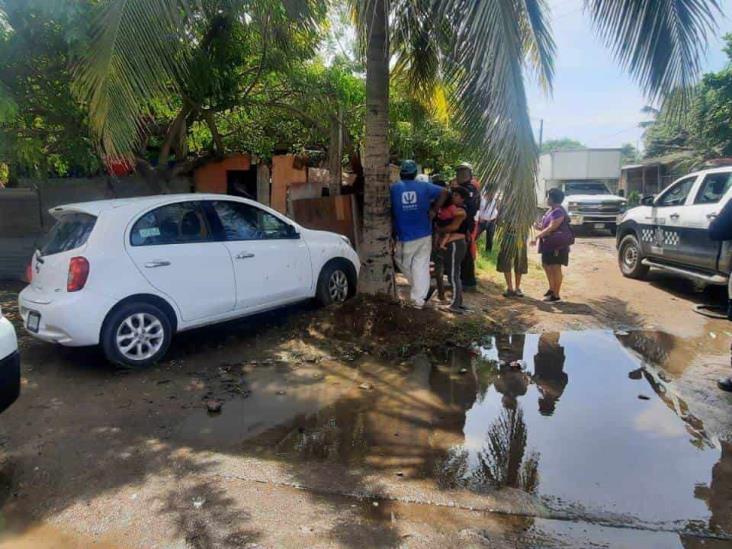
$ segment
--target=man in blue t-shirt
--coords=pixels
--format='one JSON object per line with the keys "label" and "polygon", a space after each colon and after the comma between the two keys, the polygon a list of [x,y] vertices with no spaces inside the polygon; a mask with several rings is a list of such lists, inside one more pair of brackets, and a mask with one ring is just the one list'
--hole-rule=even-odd
{"label": "man in blue t-shirt", "polygon": [[422,308],[430,287],[430,274],[429,265],[432,246],[432,219],[437,208],[441,207],[448,195],[447,190],[434,184],[415,180],[418,171],[416,163],[411,160],[404,160],[400,168],[400,181],[391,186],[390,191],[393,222],[397,241],[395,260],[399,269],[408,278],[411,288],[410,298],[415,307]]}

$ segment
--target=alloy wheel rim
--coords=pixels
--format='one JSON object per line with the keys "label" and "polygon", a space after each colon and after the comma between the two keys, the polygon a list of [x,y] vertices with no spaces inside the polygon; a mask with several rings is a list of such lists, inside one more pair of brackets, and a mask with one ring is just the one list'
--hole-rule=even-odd
{"label": "alloy wheel rim", "polygon": [[164,340],[164,329],[161,321],[154,315],[147,313],[135,313],[124,319],[120,324],[116,332],[116,345],[121,355],[130,360],[135,361],[146,360],[153,356],[162,348]]}
{"label": "alloy wheel rim", "polygon": [[623,260],[625,265],[628,269],[632,270],[636,265],[638,257],[638,251],[635,246],[631,245],[627,245],[624,251]]}
{"label": "alloy wheel rim", "polygon": [[340,270],[336,270],[331,275],[328,286],[329,294],[333,301],[341,302],[346,300],[348,293],[348,280],[346,274]]}

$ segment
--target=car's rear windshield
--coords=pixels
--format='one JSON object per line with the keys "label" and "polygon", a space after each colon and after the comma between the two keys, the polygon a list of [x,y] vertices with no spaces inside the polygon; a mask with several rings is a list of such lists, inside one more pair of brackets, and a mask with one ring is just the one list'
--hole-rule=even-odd
{"label": "car's rear windshield", "polygon": [[580,182],[575,183],[567,183],[565,186],[565,195],[572,195],[585,194],[589,195],[604,194],[609,194],[609,191],[606,186],[602,183]]}
{"label": "car's rear windshield", "polygon": [[43,245],[40,250],[41,255],[51,255],[75,249],[85,244],[94,227],[97,217],[83,213],[69,213],[60,217],[47,236]]}

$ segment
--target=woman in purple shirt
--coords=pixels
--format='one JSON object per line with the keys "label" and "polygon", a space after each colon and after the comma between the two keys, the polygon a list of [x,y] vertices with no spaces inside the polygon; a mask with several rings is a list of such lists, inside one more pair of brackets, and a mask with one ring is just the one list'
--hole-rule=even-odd
{"label": "woman in purple shirt", "polygon": [[574,240],[574,236],[570,227],[567,212],[561,205],[564,199],[564,193],[559,189],[553,188],[548,193],[548,204],[550,208],[537,226],[540,231],[531,243],[533,245],[539,242],[539,251],[542,257],[542,262],[549,284],[549,288],[544,297],[544,301],[551,302],[561,301],[560,292],[563,279],[562,265],[567,266],[569,261],[569,249]]}

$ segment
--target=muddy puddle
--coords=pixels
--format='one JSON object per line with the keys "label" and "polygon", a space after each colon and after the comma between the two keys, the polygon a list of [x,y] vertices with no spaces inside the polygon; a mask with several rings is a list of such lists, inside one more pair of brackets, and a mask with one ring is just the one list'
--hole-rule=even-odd
{"label": "muddy puddle", "polygon": [[[176,439],[209,448],[268,457],[288,463],[325,462],[412,479],[431,479],[442,488],[487,492],[505,487],[519,489],[562,505],[629,515],[651,522],[682,521],[686,525],[732,532],[732,445],[722,444],[707,434],[703,424],[674,392],[674,381],[698,355],[697,343],[679,340],[662,333],[590,331],[488,337],[470,349],[448,348],[387,365],[363,358],[348,364],[325,360],[298,365],[247,365],[248,397],[227,401],[219,415],[198,410],[179,424]],[[700,342],[698,346],[724,354],[721,338],[716,343]]]}

